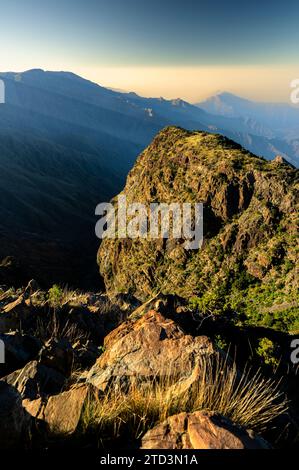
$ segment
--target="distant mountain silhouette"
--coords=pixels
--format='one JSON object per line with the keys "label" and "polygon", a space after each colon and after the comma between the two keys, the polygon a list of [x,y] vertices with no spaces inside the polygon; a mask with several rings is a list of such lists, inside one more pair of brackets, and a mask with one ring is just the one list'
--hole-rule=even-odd
{"label": "distant mountain silhouette", "polygon": [[[198,107],[217,117],[223,117],[241,120],[248,128],[248,132],[270,139],[268,145],[273,147],[277,153],[282,153],[287,160],[298,166],[299,160],[299,108],[294,106],[282,103],[267,103],[251,101],[227,92],[221,92],[197,104]],[[257,153],[261,155],[268,156],[262,148]]]}

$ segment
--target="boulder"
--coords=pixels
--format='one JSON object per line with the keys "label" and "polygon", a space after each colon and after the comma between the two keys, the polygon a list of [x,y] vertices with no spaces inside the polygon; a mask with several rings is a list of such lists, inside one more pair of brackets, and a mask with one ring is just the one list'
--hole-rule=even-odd
{"label": "boulder", "polygon": [[17,447],[21,440],[26,423],[26,414],[22,404],[21,396],[15,388],[3,381],[0,381],[0,449],[12,449]]}
{"label": "boulder", "polygon": [[48,400],[39,399],[31,401],[27,399],[23,401],[23,405],[28,413],[35,418],[46,422],[49,431],[54,434],[61,435],[61,434],[66,435],[73,434],[76,430],[80,421],[81,416],[85,406],[89,400],[90,396],[99,393],[90,385],[85,384],[83,385],[78,385],[70,390],[54,396],[50,396]]}
{"label": "boulder", "polygon": [[146,433],[142,439],[142,449],[262,449],[269,448],[269,445],[261,438],[255,435],[252,431],[248,431],[244,428],[234,425],[231,421],[216,413],[210,412],[197,411],[193,413],[180,413],[169,418]]}
{"label": "boulder", "polygon": [[[70,343],[65,340],[57,340],[54,337],[46,342],[40,350],[37,360],[30,361],[21,369],[16,370],[3,378],[8,383],[16,387],[21,394],[23,398],[35,399],[41,396],[42,397],[59,393],[62,389],[72,371],[74,360],[74,352]],[[19,354],[22,354],[20,349]]]}
{"label": "boulder", "polygon": [[121,385],[126,386],[134,381],[157,378],[173,375],[178,378],[183,377],[188,377],[198,362],[202,355],[214,353],[213,343],[205,336],[193,337],[185,333],[173,320],[167,319],[152,309],[137,321],[130,320],[122,324],[105,338],[104,345],[105,351],[90,370],[86,380],[103,391],[110,386]]}

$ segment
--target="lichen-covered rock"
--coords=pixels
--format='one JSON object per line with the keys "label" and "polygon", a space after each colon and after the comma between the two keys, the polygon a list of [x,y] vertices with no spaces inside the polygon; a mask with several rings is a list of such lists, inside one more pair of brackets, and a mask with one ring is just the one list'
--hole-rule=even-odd
{"label": "lichen-covered rock", "polygon": [[88,373],[87,381],[102,390],[117,384],[125,386],[132,382],[166,376],[188,377],[201,357],[206,354],[212,354],[214,350],[212,342],[205,336],[194,337],[185,334],[182,330],[173,320],[167,319],[152,309],[136,321],[130,320],[124,323],[106,337],[104,345],[105,351]]}
{"label": "lichen-covered rock", "polygon": [[199,411],[191,413],[180,413],[169,418],[164,422],[156,426],[151,430],[146,433],[142,440],[142,449],[263,449],[270,447],[264,440],[257,436],[252,432],[235,425],[230,421],[220,415],[210,412],[204,412]]}

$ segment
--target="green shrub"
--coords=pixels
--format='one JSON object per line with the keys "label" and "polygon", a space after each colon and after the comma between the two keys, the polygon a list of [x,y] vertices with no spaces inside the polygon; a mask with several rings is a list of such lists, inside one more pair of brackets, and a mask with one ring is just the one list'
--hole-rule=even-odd
{"label": "green shrub", "polygon": [[200,297],[192,297],[189,303],[191,308],[198,311],[202,316],[214,315],[218,315],[223,313],[225,305],[225,291],[223,287],[217,287],[206,292]]}
{"label": "green shrub", "polygon": [[256,351],[257,353],[262,359],[265,364],[271,366],[274,368],[278,367],[279,361],[277,357],[277,353],[276,348],[273,342],[269,339],[265,337],[265,338],[260,339],[259,344],[259,345]]}
{"label": "green shrub", "polygon": [[55,284],[49,289],[48,294],[48,299],[51,306],[55,308],[59,307],[62,303],[64,296],[64,291],[59,285]]}

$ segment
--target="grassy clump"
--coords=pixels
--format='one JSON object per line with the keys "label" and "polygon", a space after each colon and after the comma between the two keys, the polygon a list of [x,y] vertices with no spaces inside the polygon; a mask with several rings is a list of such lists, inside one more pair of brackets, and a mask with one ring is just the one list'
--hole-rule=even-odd
{"label": "grassy clump", "polygon": [[181,386],[170,373],[161,379],[156,378],[144,383],[132,385],[126,392],[115,388],[98,400],[94,398],[90,399],[83,413],[81,421],[82,432],[91,432],[97,434],[100,445],[105,446],[107,442],[119,439],[139,440],[147,431],[157,424],[162,422],[170,416],[183,412],[192,412],[202,410],[208,410],[216,412],[230,419],[235,423],[259,432],[266,430],[272,421],[287,411],[287,403],[279,389],[279,384],[270,379],[264,378],[260,372],[252,373],[249,367],[239,374],[235,363],[231,364],[226,360],[217,355],[214,359],[205,357],[200,363],[199,368],[200,372],[199,377],[190,387]]}
{"label": "grassy clump", "polygon": [[64,292],[62,288],[59,285],[55,284],[49,289],[48,294],[49,303],[53,308],[60,306],[63,302]]}

